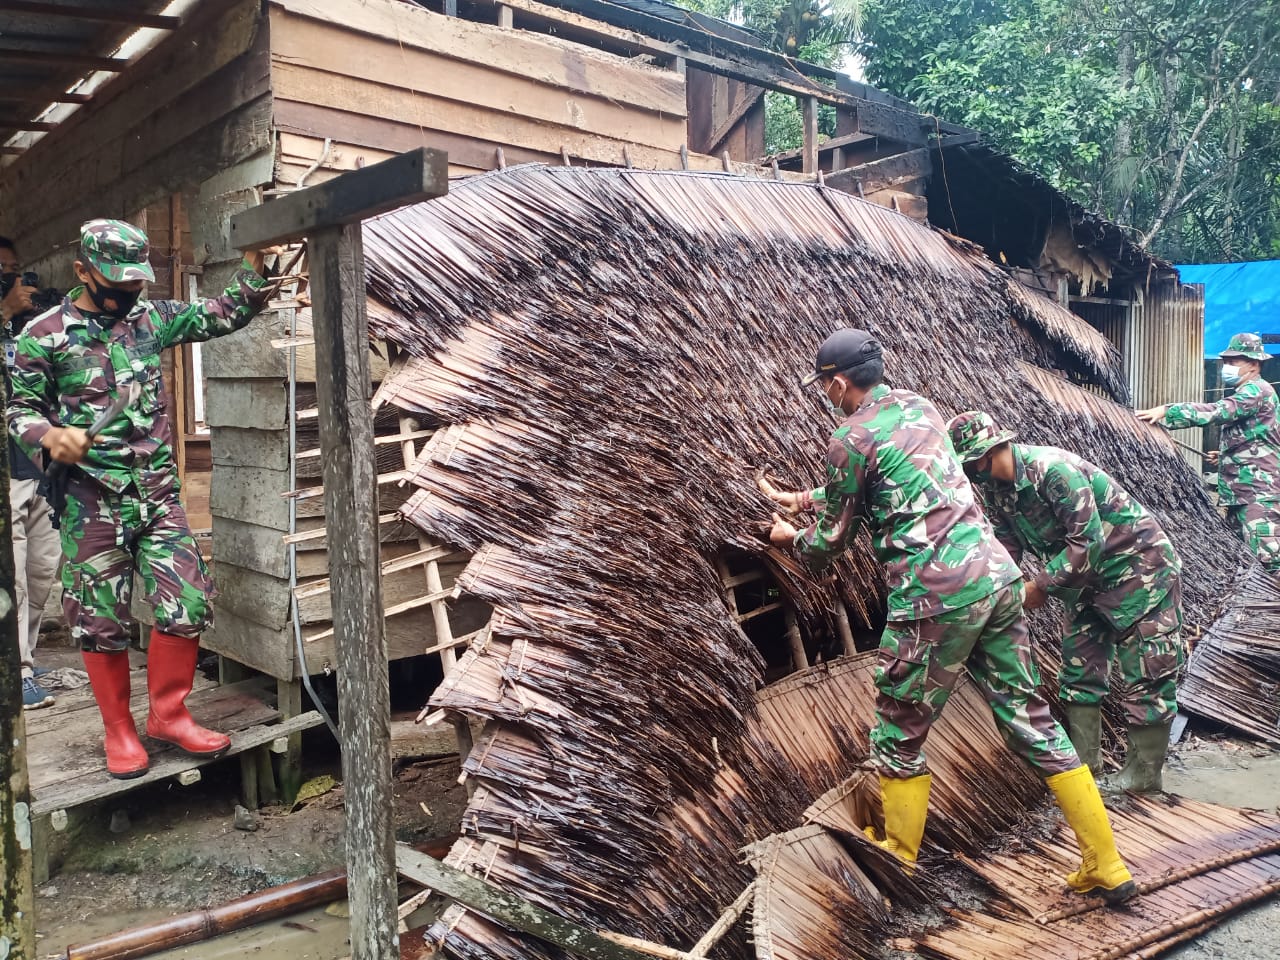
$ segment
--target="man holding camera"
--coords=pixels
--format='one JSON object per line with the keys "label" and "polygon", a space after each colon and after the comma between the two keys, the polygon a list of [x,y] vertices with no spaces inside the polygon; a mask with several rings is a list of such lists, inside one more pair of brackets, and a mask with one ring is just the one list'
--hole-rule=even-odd
{"label": "man holding camera", "polygon": [[[35,679],[46,671],[35,668],[34,655],[45,605],[52,586],[60,555],[59,538],[51,523],[48,504],[38,491],[43,470],[9,438],[11,524],[16,577],[15,588],[24,709],[34,709],[52,705],[55,697]],[[33,274],[20,274],[21,264],[13,241],[0,236],[0,317],[3,321],[6,397],[10,393],[9,378],[14,363],[17,337],[38,312],[32,298],[39,296],[38,284]]]}

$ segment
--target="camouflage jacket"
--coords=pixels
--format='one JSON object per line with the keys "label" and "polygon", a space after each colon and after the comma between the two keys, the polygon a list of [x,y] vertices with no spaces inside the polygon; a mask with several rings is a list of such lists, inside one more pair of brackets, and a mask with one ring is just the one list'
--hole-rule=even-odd
{"label": "camouflage jacket", "polygon": [[1178,403],[1167,406],[1164,418],[1165,425],[1173,429],[1222,423],[1218,486],[1220,503],[1227,506],[1256,502],[1280,500],[1280,407],[1275,390],[1266,380],[1254,379],[1241,384],[1232,395],[1214,403]]}
{"label": "camouflage jacket", "polygon": [[72,304],[80,288],[71,291],[60,306],[46,312],[29,325],[19,340],[7,415],[10,434],[29,456],[41,453],[41,440],[53,425],[86,428],[107,408],[123,386],[137,380],[143,388],[139,400],[114,419],[78,466],[111,491],[122,492],[132,483],[142,495],[164,494],[177,488],[172,432],[161,383],[161,350],[176,344],[206,340],[242,329],[266,304],[266,281],[244,263],[222,296],[192,304],[173,301],[139,301],[127,317],[112,321],[98,314],[84,314]]}
{"label": "camouflage jacket", "polygon": [[880,385],[871,390],[862,405],[833,432],[827,455],[827,484],[801,496],[801,508],[817,510],[818,520],[796,536],[795,547],[813,569],[820,570],[849,546],[863,522],[869,527],[876,556],[884,568],[889,589],[887,618],[890,622],[923,619],[972,604],[1019,579],[1020,573],[992,531],[951,448],[944,422],[931,403],[917,394]]}
{"label": "camouflage jacket", "polygon": [[1180,561],[1171,543],[1155,519],[1111,477],[1091,463],[1067,451],[1052,447],[1012,443],[1016,478],[1011,485],[987,478],[980,487],[997,536],[1019,563],[1025,549],[1045,562],[1035,582],[1043,589],[1073,605],[1086,603],[1098,611],[1117,629],[1127,629],[1144,616],[1153,601],[1168,592],[1180,572]]}

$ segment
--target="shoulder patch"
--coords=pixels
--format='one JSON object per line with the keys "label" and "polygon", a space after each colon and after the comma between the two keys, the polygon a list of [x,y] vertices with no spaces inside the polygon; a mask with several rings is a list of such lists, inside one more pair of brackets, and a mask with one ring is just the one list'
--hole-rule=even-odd
{"label": "shoulder patch", "polygon": [[1061,469],[1051,469],[1046,472],[1043,488],[1045,496],[1052,500],[1061,502],[1069,500],[1071,496],[1071,484]]}

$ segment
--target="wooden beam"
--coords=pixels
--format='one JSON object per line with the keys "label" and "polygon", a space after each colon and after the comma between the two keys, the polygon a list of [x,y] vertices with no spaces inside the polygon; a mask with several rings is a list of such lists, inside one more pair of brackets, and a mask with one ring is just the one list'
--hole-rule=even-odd
{"label": "wooden beam", "polygon": [[[335,179],[245,211],[231,219],[230,242],[238,249],[251,249],[301,239],[318,227],[326,225],[347,225],[404,205],[442,195],[447,191],[448,156],[441,151],[419,148],[366,168],[347,173]],[[321,338],[317,332],[317,362],[321,352]]]}
{"label": "wooden beam", "polygon": [[931,175],[932,171],[931,151],[927,148],[919,148],[829,174],[825,179],[826,186],[858,195],[860,185],[862,194],[869,194],[902,183]]}
{"label": "wooden beam", "polygon": [[[606,960],[648,960],[655,956],[686,956],[680,952],[654,944],[643,944],[651,949],[634,949],[529,902],[478,877],[473,876],[404,845],[397,845],[395,853],[396,867],[401,875],[439,894],[495,920],[504,926],[529,934],[578,956]],[[639,948],[643,942],[632,940]]]}
{"label": "wooden beam", "polygon": [[40,131],[45,132],[55,129],[58,124],[51,122],[35,121],[11,120],[0,118],[0,130]]}
{"label": "wooden beam", "polygon": [[808,174],[816,174],[818,170],[818,102],[813,96],[802,98],[802,121],[803,135],[802,172]]}
{"label": "wooden beam", "polygon": [[4,145],[0,147],[0,156],[19,156],[26,152],[26,147]]}
{"label": "wooden beam", "polygon": [[0,48],[0,61],[46,64],[58,67],[81,67],[109,72],[122,72],[129,63],[128,59],[107,57],[71,52],[59,52],[4,48]]}
{"label": "wooden beam", "polygon": [[59,3],[41,2],[37,0],[0,0],[0,12],[46,17],[61,17],[70,19],[117,23],[132,26],[171,30],[181,26],[181,17],[136,12],[118,7],[73,6]]}
{"label": "wooden beam", "polygon": [[48,94],[15,96],[0,94],[0,103],[16,104],[42,107],[52,103],[67,103],[82,104],[89,103],[93,98],[87,94],[67,93],[61,92]]}

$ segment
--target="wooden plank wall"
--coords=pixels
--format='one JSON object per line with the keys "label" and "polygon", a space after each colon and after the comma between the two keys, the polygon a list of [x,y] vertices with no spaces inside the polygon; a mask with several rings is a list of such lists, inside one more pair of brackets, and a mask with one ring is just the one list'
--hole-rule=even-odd
{"label": "wooden plank wall", "polygon": [[251,156],[271,150],[269,51],[258,0],[199,4],[189,21],[107,86],[92,102],[34,145],[0,174],[0,230],[16,239],[30,264],[52,283],[70,285],[73,248],[81,222],[98,216],[128,217]]}
{"label": "wooden plank wall", "polygon": [[688,142],[690,151],[717,156],[727,150],[731,160],[746,163],[756,163],[765,153],[765,102],[763,89],[690,67],[687,71]]}
{"label": "wooden plank wall", "polygon": [[[213,562],[218,591],[215,628],[204,636],[204,647],[286,681],[299,675],[289,581],[289,492],[306,491],[296,502],[298,609],[307,672],[317,674],[337,663],[331,630],[327,543],[315,402],[315,348],[304,342],[297,355],[296,486],[290,486],[289,353],[276,344],[287,339],[292,329],[292,309],[269,310],[242,332],[206,345],[204,358],[213,465],[210,505],[213,528]],[[383,607],[410,607],[386,619],[389,658],[393,660],[419,655],[438,641],[430,607],[411,605],[430,592],[422,563],[384,572]],[[402,444],[388,441],[377,446],[379,474],[388,479],[378,488],[380,514],[392,515],[410,492],[390,479],[404,468]],[[382,525],[383,563],[421,550],[418,529],[393,519]],[[456,637],[476,630],[488,620],[488,609],[476,600],[456,603],[450,614]],[[386,406],[377,413],[374,430],[383,437],[401,434],[398,411]],[[441,560],[443,586],[451,587],[467,558],[459,556]],[[371,374],[375,384],[386,374],[387,364],[376,351],[371,357]]]}
{"label": "wooden plank wall", "polygon": [[[448,17],[392,0],[270,0],[271,66],[275,124],[279,135],[277,183],[292,188],[305,174],[311,184],[338,170],[354,168],[421,145],[447,150],[452,174],[495,169],[500,146],[508,164],[532,161],[560,163],[564,151],[573,163],[623,165],[623,146],[635,166],[678,168],[686,133],[686,91],[682,74],[550,36]],[[714,169],[712,158],[690,157],[691,165]]]}

